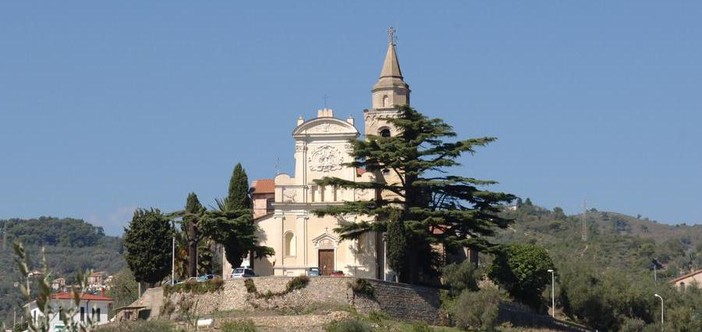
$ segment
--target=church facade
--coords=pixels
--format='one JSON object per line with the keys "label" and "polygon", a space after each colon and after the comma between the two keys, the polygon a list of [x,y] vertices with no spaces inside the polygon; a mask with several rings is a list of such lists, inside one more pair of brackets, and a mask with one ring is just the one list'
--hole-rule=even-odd
{"label": "church facade", "polygon": [[[349,181],[366,182],[376,181],[395,182],[398,176],[386,171],[375,174],[343,164],[352,161],[350,140],[358,139],[362,134],[357,126],[362,126],[365,135],[393,136],[396,130],[386,120],[396,115],[398,106],[409,104],[410,90],[401,73],[391,30],[388,48],[378,81],[372,88],[372,107],[363,112],[363,123],[358,124],[353,118],[343,119],[335,117],[332,109],[318,110],[317,117],[307,120],[299,117],[293,132],[295,165],[293,174],[279,174],[273,179],[258,180],[253,182],[254,219],[260,230],[258,236],[260,244],[274,248],[275,256],[255,260],[252,265],[257,275],[295,276],[308,273],[308,268],[318,268],[322,275],[330,275],[334,273],[367,278],[386,279],[393,278],[385,260],[385,246],[383,234],[369,232],[354,240],[342,240],[334,230],[340,223],[339,217],[331,216],[317,217],[313,211],[329,205],[340,205],[347,201],[372,199],[376,193],[370,190],[336,188],[331,186],[319,186],[313,181],[326,177],[338,177]],[[362,216],[346,216],[344,220],[361,221]],[[225,263],[224,275],[229,276],[232,267]]]}

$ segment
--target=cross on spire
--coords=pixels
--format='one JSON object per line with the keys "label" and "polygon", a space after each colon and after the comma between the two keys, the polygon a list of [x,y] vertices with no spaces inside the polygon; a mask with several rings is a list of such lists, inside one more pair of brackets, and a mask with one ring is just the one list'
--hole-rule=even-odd
{"label": "cross on spire", "polygon": [[390,26],[387,31],[388,31],[389,43],[394,45],[395,39],[395,34],[396,30],[391,26]]}

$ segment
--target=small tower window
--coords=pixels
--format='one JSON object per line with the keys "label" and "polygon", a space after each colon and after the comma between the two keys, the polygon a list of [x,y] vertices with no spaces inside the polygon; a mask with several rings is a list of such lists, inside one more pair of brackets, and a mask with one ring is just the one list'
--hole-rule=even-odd
{"label": "small tower window", "polygon": [[391,135],[390,130],[387,128],[382,128],[379,133],[381,137],[390,137]]}
{"label": "small tower window", "polygon": [[384,95],[382,101],[382,106],[385,108],[390,106],[389,103],[389,97],[388,95]]}

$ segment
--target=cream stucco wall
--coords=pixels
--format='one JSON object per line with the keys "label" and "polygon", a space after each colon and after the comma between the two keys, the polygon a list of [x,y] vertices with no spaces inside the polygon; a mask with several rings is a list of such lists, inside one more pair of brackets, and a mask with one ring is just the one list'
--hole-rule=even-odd
{"label": "cream stucco wall", "polygon": [[326,177],[335,177],[350,181],[358,181],[369,182],[374,180],[374,175],[367,173],[357,176],[357,169],[342,164],[352,161],[350,140],[358,138],[359,132],[353,125],[353,119],[344,120],[333,118],[333,110],[319,110],[318,117],[307,121],[298,121],[298,127],[292,132],[295,143],[295,173],[291,176],[287,174],[279,174],[275,179],[275,197],[273,214],[257,221],[261,232],[259,238],[261,244],[274,248],[275,256],[254,262],[255,272],[260,275],[296,275],[305,274],[308,267],[320,267],[319,250],[333,250],[334,261],[333,270],[341,270],[347,275],[376,278],[382,270],[382,238],[374,233],[365,235],[358,240],[342,240],[334,230],[344,220],[351,222],[360,221],[357,216],[346,216],[345,219],[333,216],[317,217],[313,211],[331,205],[340,205],[347,201],[372,199],[373,191],[336,188],[329,186],[319,186],[314,181]]}

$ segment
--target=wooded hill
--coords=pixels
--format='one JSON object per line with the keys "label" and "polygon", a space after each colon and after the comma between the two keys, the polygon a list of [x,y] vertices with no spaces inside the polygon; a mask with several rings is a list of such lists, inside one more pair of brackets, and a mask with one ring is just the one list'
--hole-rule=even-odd
{"label": "wooded hill", "polygon": [[527,203],[519,205],[517,209],[505,211],[505,215],[515,221],[509,228],[500,232],[497,238],[500,243],[529,242],[546,248],[557,267],[563,263],[575,260],[591,263],[601,269],[612,269],[630,273],[650,271],[653,279],[652,260],[660,262],[664,267],[658,268],[657,275],[659,279],[670,279],[702,267],[702,225],[673,225],[663,224],[639,217],[634,217],[612,212],[604,212],[591,209],[579,215],[567,216],[558,207],[551,211],[532,204],[527,198]]}
{"label": "wooded hill", "polygon": [[17,269],[14,258],[13,242],[17,240],[24,244],[31,258],[30,265],[31,270],[42,269],[41,254],[41,246],[45,247],[46,259],[52,278],[64,277],[68,285],[74,283],[78,272],[88,270],[105,271],[111,274],[127,267],[123,257],[123,244],[120,238],[105,235],[103,229],[90,224],[82,220],[68,218],[62,219],[50,217],[41,217],[37,219],[16,219],[0,220],[0,229],[2,233],[0,239],[2,252],[0,256],[0,327],[3,322],[8,326],[12,326],[13,314],[13,309],[17,309],[17,320],[24,314],[19,309],[18,305],[24,302],[21,295],[19,288],[15,287],[15,283],[24,281]]}

